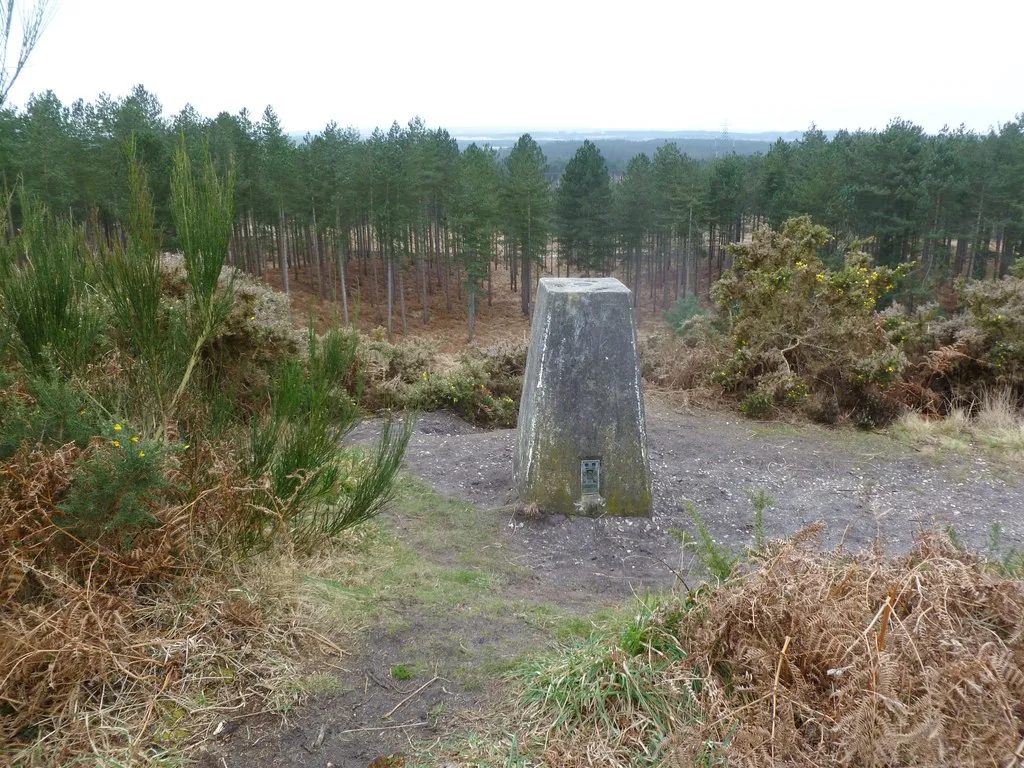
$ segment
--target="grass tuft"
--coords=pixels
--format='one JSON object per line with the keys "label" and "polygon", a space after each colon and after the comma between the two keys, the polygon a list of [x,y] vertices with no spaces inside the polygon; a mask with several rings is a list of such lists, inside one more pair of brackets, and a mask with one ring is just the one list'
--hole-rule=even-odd
{"label": "grass tuft", "polygon": [[1018,406],[1013,394],[1007,389],[992,389],[984,392],[979,402],[954,404],[950,406],[945,417],[933,419],[916,412],[907,413],[899,419],[896,430],[913,443],[956,452],[966,452],[976,445],[989,449],[995,454],[1015,458],[1024,454],[1024,413]]}

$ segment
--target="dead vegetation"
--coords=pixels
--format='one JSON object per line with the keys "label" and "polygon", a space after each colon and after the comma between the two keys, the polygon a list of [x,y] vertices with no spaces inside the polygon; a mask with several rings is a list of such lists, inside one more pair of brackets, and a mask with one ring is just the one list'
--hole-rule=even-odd
{"label": "dead vegetation", "polygon": [[[297,607],[280,585],[252,576],[258,562],[229,567],[210,554],[219,529],[232,521],[242,497],[234,474],[219,466],[221,481],[190,501],[154,508],[154,523],[136,532],[130,542],[119,532],[85,541],[58,523],[58,504],[66,495],[83,451],[71,444],[56,449],[24,448],[0,467],[0,745],[0,762],[24,766],[66,765],[85,753],[131,765],[158,764],[162,754],[187,752],[212,734],[217,722],[273,709],[295,680],[294,652],[301,644],[309,653],[326,646],[318,634],[297,622]],[[176,465],[177,480],[187,484],[190,474],[216,462],[214,455],[188,457]]]}
{"label": "dead vegetation", "polygon": [[[719,587],[660,605],[646,622],[637,621],[604,644],[582,673],[566,662],[578,649],[534,670],[526,681],[530,711],[543,741],[542,758],[551,766],[702,765],[759,766],[1019,766],[1024,726],[1024,583],[1001,574],[993,564],[959,549],[944,532],[926,532],[908,555],[890,558],[879,553],[816,552],[818,528],[811,528],[790,540],[770,546],[748,569]],[[600,696],[587,698],[577,692],[596,676],[605,679]]]}
{"label": "dead vegetation", "polygon": [[979,401],[958,402],[948,406],[945,417],[939,418],[924,411],[910,412],[901,417],[897,424],[897,431],[928,451],[948,450],[957,453],[964,453],[979,447],[987,449],[994,455],[1013,460],[1024,456],[1024,415],[1018,407],[1010,390],[1002,388],[984,391]]}
{"label": "dead vegetation", "polygon": [[640,345],[641,370],[647,392],[658,392],[680,400],[687,407],[693,404],[713,407],[724,399],[723,387],[711,381],[713,371],[724,363],[726,356],[722,347],[708,341],[711,331],[705,324],[697,321],[695,332],[684,339],[670,331],[659,331],[642,338]]}

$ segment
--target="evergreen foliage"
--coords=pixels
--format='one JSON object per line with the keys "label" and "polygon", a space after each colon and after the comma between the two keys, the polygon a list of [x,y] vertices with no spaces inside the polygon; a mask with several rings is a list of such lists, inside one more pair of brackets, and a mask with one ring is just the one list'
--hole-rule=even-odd
{"label": "evergreen foliage", "polygon": [[520,286],[521,290],[523,314],[529,316],[531,307],[532,266],[541,261],[545,252],[550,224],[551,204],[550,186],[546,178],[546,159],[542,150],[529,134],[523,134],[504,161],[505,169],[503,192],[506,225],[505,234],[522,267]]}
{"label": "evergreen foliage", "polygon": [[[408,327],[409,297],[428,323],[430,294],[443,290],[447,307],[464,298],[468,317],[476,314],[478,294],[495,266],[504,263],[528,313],[538,266],[554,253],[548,235],[556,235],[562,258],[545,266],[554,273],[564,263],[579,272],[616,272],[634,289],[638,304],[665,311],[686,295],[708,300],[712,286],[732,265],[726,245],[746,239],[760,222],[778,228],[789,218],[808,214],[832,236],[821,256],[836,267],[846,246],[858,239],[877,265],[916,264],[895,297],[913,310],[963,278],[999,278],[1024,252],[1024,114],[983,133],[946,129],[930,136],[908,121],[895,119],[882,131],[840,131],[831,137],[813,127],[798,139],[765,145],[763,154],[736,154],[736,143],[721,142],[713,156],[695,160],[670,141],[654,144],[611,174],[598,144],[586,141],[563,166],[549,167],[542,145],[527,134],[498,155],[503,180],[497,202],[500,235],[492,240],[487,258],[479,247],[466,248],[467,200],[493,201],[493,173],[463,173],[474,165],[459,158],[466,152],[492,152],[486,147],[460,149],[448,131],[429,128],[418,119],[364,136],[334,124],[294,142],[271,106],[257,118],[245,112],[206,118],[189,106],[167,119],[156,96],[138,85],[125,97],[64,105],[51,91],[32,96],[21,110],[0,110],[0,175],[9,185],[21,178],[28,193],[77,222],[94,219],[89,238],[100,232],[109,240],[129,227],[132,169],[123,145],[133,141],[135,159],[146,166],[152,190],[155,228],[169,250],[183,245],[170,200],[174,160],[181,144],[192,165],[202,169],[207,150],[220,177],[234,189],[229,262],[255,275],[275,267],[286,289],[296,270],[311,268],[320,294],[338,301],[341,315],[350,319],[356,303],[374,306],[390,332]],[[6,206],[11,228],[19,228],[24,214],[17,196]]]}
{"label": "evergreen foliage", "polygon": [[605,161],[597,147],[591,141],[586,140],[565,168],[557,192],[557,234],[559,245],[559,257],[586,274],[593,272],[606,273],[612,253],[612,203],[611,180]]}

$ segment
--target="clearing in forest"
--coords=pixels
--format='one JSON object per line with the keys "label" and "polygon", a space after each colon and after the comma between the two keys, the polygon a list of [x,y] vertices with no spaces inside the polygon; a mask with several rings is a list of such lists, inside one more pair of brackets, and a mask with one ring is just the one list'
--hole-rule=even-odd
{"label": "clearing in forest", "polygon": [[[1024,525],[1016,511],[1024,507],[1024,492],[1011,465],[992,455],[927,456],[890,435],[754,422],[716,413],[682,410],[655,398],[647,398],[656,512],[651,519],[523,518],[509,506],[513,430],[482,431],[446,414],[424,414],[409,445],[400,496],[374,526],[331,559],[309,564],[304,579],[312,596],[343,625],[363,627],[345,642],[353,654],[319,671],[328,675],[330,691],[289,716],[283,730],[273,721],[243,721],[228,737],[212,741],[208,766],[366,766],[381,756],[402,754],[410,765],[534,764],[520,753],[507,675],[527,660],[548,654],[561,642],[587,639],[596,625],[607,627],[636,611],[636,597],[698,584],[699,575],[672,535],[672,529],[694,530],[684,502],[692,501],[715,540],[738,548],[751,540],[755,523],[749,496],[760,490],[776,502],[766,509],[764,527],[768,539],[788,536],[819,520],[825,523],[823,546],[842,545],[852,551],[877,545],[896,554],[908,550],[919,531],[949,524],[972,550],[986,549],[994,525],[1000,526],[1002,548],[1022,545]],[[376,426],[371,421],[358,428],[350,440],[370,441]]]}

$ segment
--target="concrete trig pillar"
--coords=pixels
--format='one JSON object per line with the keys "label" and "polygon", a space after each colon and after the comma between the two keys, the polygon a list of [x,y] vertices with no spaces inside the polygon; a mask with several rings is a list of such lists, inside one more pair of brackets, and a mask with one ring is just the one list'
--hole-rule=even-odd
{"label": "concrete trig pillar", "polygon": [[539,282],[518,419],[514,469],[516,491],[523,504],[535,504],[541,511],[568,514],[648,515],[651,511],[651,485],[641,378],[631,291],[616,279],[542,278]]}

